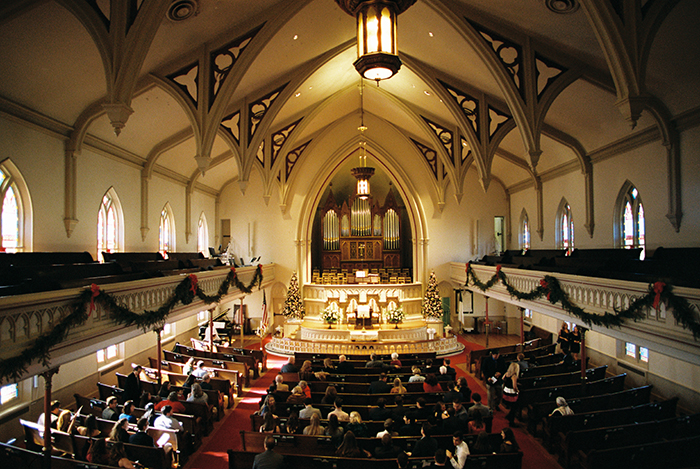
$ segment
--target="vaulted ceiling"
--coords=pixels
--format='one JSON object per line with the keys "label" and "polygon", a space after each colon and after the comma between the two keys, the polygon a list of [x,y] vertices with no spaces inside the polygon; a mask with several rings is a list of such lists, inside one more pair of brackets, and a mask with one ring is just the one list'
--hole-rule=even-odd
{"label": "vaulted ceiling", "polygon": [[[261,172],[267,196],[285,183],[308,143],[330,128],[345,125],[348,141],[355,137],[360,114],[359,76],[352,65],[356,57],[354,19],[343,12],[333,0],[150,0],[146,1],[18,0],[0,5],[0,110],[65,136],[68,151],[80,152],[85,146],[114,155],[142,168],[146,177],[155,173],[215,195],[232,182],[246,183],[253,171]],[[385,120],[414,143],[444,187],[451,184],[458,197],[465,172],[474,165],[484,190],[495,179],[509,189],[537,182],[541,176],[563,170],[590,171],[590,153],[698,105],[696,90],[700,88],[700,42],[695,38],[700,2],[685,0],[419,0],[398,19],[399,51],[404,64],[395,78],[364,86],[364,108],[367,118]]]}

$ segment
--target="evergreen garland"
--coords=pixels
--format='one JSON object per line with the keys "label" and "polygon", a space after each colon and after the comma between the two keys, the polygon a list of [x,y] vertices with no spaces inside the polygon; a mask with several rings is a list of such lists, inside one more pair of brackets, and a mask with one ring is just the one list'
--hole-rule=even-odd
{"label": "evergreen garland", "polygon": [[297,273],[293,272],[290,282],[283,311],[284,316],[289,319],[303,319],[305,315],[305,308],[300,295]]}
{"label": "evergreen garland", "polygon": [[433,318],[438,319],[442,318],[443,314],[442,302],[438,292],[436,275],[435,275],[434,271],[431,271],[428,284],[422,306],[422,313],[425,318]]}
{"label": "evergreen garland", "polygon": [[646,310],[650,308],[658,309],[660,302],[664,302],[671,310],[676,321],[684,328],[691,331],[695,340],[700,339],[700,325],[693,307],[685,298],[677,296],[672,292],[672,287],[663,282],[657,282],[650,284],[646,295],[635,299],[627,309],[614,308],[614,313],[593,314],[585,311],[570,300],[569,295],[562,289],[558,280],[553,276],[545,275],[536,288],[529,292],[522,292],[513,287],[499,265],[497,265],[495,274],[485,283],[481,282],[468,262],[466,267],[467,280],[466,285],[472,284],[482,291],[487,291],[499,282],[502,282],[509,294],[519,300],[534,300],[544,297],[552,304],[560,303],[563,309],[589,326],[619,327],[628,319],[638,321],[646,317]]}
{"label": "evergreen garland", "polygon": [[92,312],[96,303],[102,306],[114,323],[123,326],[136,326],[145,332],[162,330],[169,314],[179,303],[189,305],[196,297],[209,304],[220,302],[232,285],[249,295],[257,284],[260,289],[263,279],[262,266],[258,265],[254,276],[249,285],[242,284],[238,278],[236,269],[232,267],[215,295],[206,295],[198,285],[197,275],[190,274],[178,284],[173,294],[161,307],[154,311],[134,312],[120,304],[115,296],[103,291],[95,284],[81,292],[75,302],[70,306],[71,312],[47,332],[38,337],[32,346],[26,349],[16,356],[0,361],[0,381],[7,379],[18,381],[27,371],[28,366],[36,360],[47,368],[50,364],[50,350],[64,340],[72,328],[84,324]]}

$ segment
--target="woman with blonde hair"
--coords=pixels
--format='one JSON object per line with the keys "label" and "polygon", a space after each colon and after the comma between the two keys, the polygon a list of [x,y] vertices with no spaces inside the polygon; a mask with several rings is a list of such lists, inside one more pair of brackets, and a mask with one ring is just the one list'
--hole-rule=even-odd
{"label": "woman with blonde hair", "polygon": [[310,424],[304,428],[303,433],[305,435],[309,435],[313,436],[318,435],[323,435],[325,431],[325,427],[320,425],[320,417],[318,413],[313,413],[310,419]]}
{"label": "woman with blonde hair", "polygon": [[125,418],[121,418],[113,426],[109,436],[109,440],[113,442],[127,442],[127,444],[129,440],[128,425],[128,420]]}
{"label": "woman with blonde hair", "polygon": [[346,432],[351,432],[357,437],[370,437],[369,432],[367,427],[365,423],[363,423],[360,414],[356,411],[352,411],[350,414],[350,420],[346,427]]}
{"label": "woman with blonde hair", "polygon": [[506,372],[503,376],[503,381],[504,385],[503,390],[503,401],[505,406],[510,409],[508,414],[506,416],[510,426],[514,426],[514,422],[518,407],[518,397],[519,393],[518,384],[518,378],[520,371],[520,365],[516,362],[511,362]]}
{"label": "woman with blonde hair", "polygon": [[402,384],[401,379],[397,377],[397,378],[394,379],[393,386],[390,391],[390,393],[395,394],[404,394],[408,391],[406,389]]}

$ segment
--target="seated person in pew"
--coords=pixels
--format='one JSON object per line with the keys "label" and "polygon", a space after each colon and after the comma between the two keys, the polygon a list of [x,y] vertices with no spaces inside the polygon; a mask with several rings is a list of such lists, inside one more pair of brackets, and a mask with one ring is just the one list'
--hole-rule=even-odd
{"label": "seated person in pew", "polygon": [[451,366],[451,360],[448,358],[444,358],[443,361],[443,366],[445,366],[445,368],[446,374],[454,376],[456,372],[454,368],[452,367]]}
{"label": "seated person in pew", "polygon": [[463,394],[455,389],[456,385],[455,381],[449,381],[447,384],[447,392],[444,393],[443,398],[443,402],[448,403],[452,403],[456,397],[460,399],[460,400],[464,399]]}
{"label": "seated person in pew", "polygon": [[277,374],[275,378],[275,382],[276,388],[277,391],[284,392],[289,391],[289,387],[288,385],[284,383],[284,379],[282,374]]}
{"label": "seated person in pew", "polygon": [[397,368],[401,368],[402,364],[401,359],[400,361],[398,353],[395,352],[391,354],[391,359],[390,366]]}
{"label": "seated person in pew", "polygon": [[408,453],[409,456],[414,457],[428,457],[435,454],[435,452],[438,448],[438,443],[436,439],[431,436],[432,427],[429,422],[424,422],[421,427],[421,437],[414,445],[412,451]]}
{"label": "seated person in pew", "polygon": [[173,410],[174,413],[186,413],[186,409],[184,405],[179,401],[177,391],[172,391],[165,400],[158,402],[154,407],[155,411],[159,411],[166,406],[170,406]]}
{"label": "seated person in pew", "polygon": [[447,461],[446,450],[440,447],[435,453],[433,463],[428,467],[432,468],[436,468],[447,467]]}
{"label": "seated person in pew", "polygon": [[290,356],[287,363],[281,367],[280,373],[293,373],[298,372],[298,369],[295,365],[295,360],[294,356]]}
{"label": "seated person in pew", "polygon": [[494,451],[491,447],[489,440],[489,436],[487,432],[483,430],[477,434],[477,437],[471,449],[471,454],[477,455],[484,454],[490,454]]}
{"label": "seated person in pew", "polygon": [[398,432],[393,431],[394,423],[393,419],[389,418],[387,418],[384,422],[383,427],[384,429],[376,434],[376,438],[382,438],[385,434],[389,434],[393,436],[398,436]]}
{"label": "seated person in pew", "polygon": [[258,412],[260,416],[264,416],[268,413],[271,413],[276,416],[277,411],[276,406],[276,400],[274,394],[268,393],[263,402],[262,406]]}
{"label": "seated person in pew", "polygon": [[166,429],[181,430],[183,429],[182,424],[172,416],[173,411],[171,406],[167,405],[162,408],[162,414],[155,419],[153,426],[156,428]]}
{"label": "seated person in pew", "polygon": [[[51,417],[51,422],[50,424],[51,428],[56,428],[58,421],[58,417],[61,412],[61,402],[53,400],[55,401],[51,401],[50,413]],[[43,413],[39,416],[39,420],[36,421],[37,425],[43,427],[45,424],[46,418]]]}
{"label": "seated person in pew", "polygon": [[325,371],[321,371],[313,372],[312,362],[309,360],[304,361],[300,370],[299,371],[299,376],[301,380],[309,381],[320,380],[325,381],[328,377],[331,374]]}
{"label": "seated person in pew", "polygon": [[408,410],[403,404],[403,398],[401,395],[397,395],[394,399],[394,403],[395,405],[393,409],[391,409],[391,418],[396,422],[401,422],[408,411]]}
{"label": "seated person in pew", "polygon": [[348,430],[343,437],[343,441],[336,451],[336,456],[354,458],[368,458],[372,455],[367,451],[360,448],[357,444],[355,435],[352,431]]}
{"label": "seated person in pew", "polygon": [[462,428],[462,423],[459,418],[455,417],[455,410],[452,406],[446,410],[440,423],[440,428],[437,429],[437,432],[442,435],[450,435]]}
{"label": "seated person in pew", "polygon": [[187,402],[191,402],[204,404],[208,404],[208,394],[204,393],[203,389],[199,383],[194,383],[188,396],[186,400]]}
{"label": "seated person in pew", "polygon": [[208,372],[204,365],[204,361],[200,360],[197,363],[196,368],[192,371],[191,375],[197,378],[201,379],[204,375],[208,373]]}
{"label": "seated person in pew", "polygon": [[387,382],[387,374],[382,372],[379,376],[378,380],[372,382],[369,387],[368,394],[383,394],[390,393],[392,387]]}
{"label": "seated person in pew", "polygon": [[381,441],[381,445],[375,448],[374,453],[374,457],[378,459],[393,459],[397,457],[402,451],[398,446],[394,445],[391,434],[387,434],[382,435]]}
{"label": "seated person in pew", "polygon": [[335,401],[337,397],[337,389],[336,387],[332,385],[328,385],[325,392],[324,396],[321,401],[321,404],[328,404],[332,405]]}
{"label": "seated person in pew", "polygon": [[190,375],[195,369],[195,358],[193,357],[189,357],[187,361],[183,367],[183,374],[188,375]]}
{"label": "seated person in pew", "polygon": [[370,436],[368,429],[366,425],[362,420],[361,415],[356,411],[352,411],[350,414],[350,418],[349,422],[346,426],[346,431],[351,432],[357,437],[365,438]]}
{"label": "seated person in pew", "polygon": [[563,416],[568,415],[573,415],[574,411],[570,408],[565,399],[565,398],[560,396],[556,398],[556,402],[557,408],[549,415],[550,417],[556,414]]}
{"label": "seated person in pew", "polygon": [[302,380],[299,381],[298,385],[302,390],[305,397],[310,398],[312,397],[311,390],[311,389],[306,381],[302,379]]}
{"label": "seated person in pew", "polygon": [[338,365],[336,369],[336,373],[341,374],[352,374],[354,371],[354,366],[349,362],[347,360],[345,355],[339,355],[339,361]]}
{"label": "seated person in pew", "polygon": [[123,405],[121,414],[119,415],[119,419],[125,418],[130,424],[137,424],[137,418],[133,415],[133,411],[135,407],[134,402],[128,399]]}
{"label": "seated person in pew", "polygon": [[117,397],[111,396],[106,399],[107,407],[103,410],[102,414],[102,418],[106,420],[110,420],[117,421],[120,414],[117,411],[117,403],[118,405]]}
{"label": "seated person in pew", "polygon": [[[84,425],[80,426],[75,426],[77,419],[74,419],[71,423],[68,434],[74,432],[82,436],[87,436],[93,438],[100,436],[101,432],[97,424],[97,420],[96,415],[90,414],[85,417],[84,421]],[[80,409],[76,414],[76,418],[80,413]]]}
{"label": "seated person in pew", "polygon": [[386,401],[384,397],[377,399],[377,407],[372,407],[369,411],[369,420],[374,421],[381,421],[385,420],[391,416],[391,411],[386,408]]}
{"label": "seated person in pew", "polygon": [[399,430],[399,436],[421,436],[421,428],[416,422],[415,414],[410,413],[404,416],[404,424]]}
{"label": "seated person in pew", "polygon": [[321,411],[318,409],[313,407],[312,400],[311,398],[305,398],[304,403],[305,407],[299,413],[299,417],[303,419],[310,419],[313,415],[317,414],[320,420],[321,416]]}
{"label": "seated person in pew", "polygon": [[336,373],[336,369],[330,357],[326,357],[323,362],[323,367],[322,371],[328,375],[335,373]]}
{"label": "seated person in pew", "polygon": [[458,431],[453,434],[453,443],[455,447],[454,453],[450,451],[446,451],[447,458],[454,469],[463,469],[465,465],[467,458],[470,454],[469,449],[466,442],[463,441],[463,435],[461,431]]}
{"label": "seated person in pew", "polygon": [[441,387],[435,374],[429,374],[423,383],[423,391],[426,393],[434,393],[443,391]]}
{"label": "seated person in pew", "polygon": [[309,425],[304,428],[303,433],[305,435],[312,435],[310,436],[323,435],[326,429],[320,423],[320,413],[318,414],[312,414]]}
{"label": "seated person in pew", "polygon": [[458,378],[456,382],[455,391],[462,393],[463,402],[467,403],[472,400],[472,394],[467,381],[466,377],[462,377],[464,376]]}
{"label": "seated person in pew", "polygon": [[421,371],[419,367],[417,366],[413,366],[412,369],[412,375],[409,379],[409,383],[416,382],[424,382],[426,378],[425,377],[421,375]]}
{"label": "seated person in pew", "polygon": [[349,414],[348,414],[342,410],[342,406],[343,402],[341,398],[337,397],[334,403],[334,410],[329,413],[328,418],[329,420],[331,417],[331,415],[336,415],[340,422],[350,422]]}
{"label": "seated person in pew", "polygon": [[287,398],[286,402],[290,404],[296,404],[300,405],[303,404],[306,398],[301,387],[297,385],[292,390],[291,394]]}
{"label": "seated person in pew", "polygon": [[334,446],[338,447],[342,442],[345,429],[341,426],[340,426],[338,418],[335,414],[330,414],[328,420],[328,425],[325,430],[324,435],[331,437],[331,441]]}
{"label": "seated person in pew", "polygon": [[469,416],[468,412],[463,405],[461,400],[458,397],[453,400],[452,405],[455,411],[455,416],[460,422],[460,426],[466,427]]}
{"label": "seated person in pew", "polygon": [[107,451],[106,440],[102,438],[92,440],[88,450],[86,458],[88,462],[96,464],[110,465],[109,455]]}
{"label": "seated person in pew", "polygon": [[264,421],[259,430],[262,433],[280,433],[280,429],[275,417],[272,413],[269,412],[264,415]]}
{"label": "seated person in pew", "polygon": [[499,449],[498,453],[513,453],[519,451],[519,446],[517,443],[513,430],[509,427],[505,427],[501,432],[502,442]]}
{"label": "seated person in pew", "polygon": [[299,425],[300,427],[299,417],[296,411],[292,411],[288,417],[285,424],[285,432],[289,434],[299,434]]}
{"label": "seated person in pew", "polygon": [[397,468],[400,469],[409,469],[409,457],[406,453],[402,451],[398,455],[396,459],[397,463]]}
{"label": "seated person in pew", "polygon": [[158,394],[158,397],[162,400],[167,399],[167,398],[170,393],[170,382],[167,380],[161,384]]}
{"label": "seated person in pew", "polygon": [[476,434],[478,435],[486,430],[485,424],[482,417],[481,413],[476,412],[473,420],[468,420],[468,434]]}
{"label": "seated person in pew", "polygon": [[127,419],[123,418],[116,422],[113,426],[108,439],[112,442],[129,442],[129,435],[128,430],[129,424]]}
{"label": "seated person in pew", "polygon": [[482,404],[482,398],[479,393],[475,393],[471,396],[474,403],[467,411],[469,420],[473,419],[477,412],[481,414],[482,418],[487,418],[492,413],[490,408]]}
{"label": "seated person in pew", "polygon": [[152,437],[146,432],[148,427],[148,420],[144,418],[140,418],[137,423],[137,432],[129,436],[129,443],[148,447],[154,447],[154,441]]}
{"label": "seated person in pew", "polygon": [[400,378],[396,377],[393,382],[393,386],[390,391],[390,393],[395,394],[404,394],[407,392],[406,388],[402,385],[401,380]]}
{"label": "seated person in pew", "polygon": [[427,405],[426,401],[423,397],[419,397],[416,401],[416,407],[408,414],[411,414],[415,420],[425,420],[430,418],[432,411]]}
{"label": "seated person in pew", "polygon": [[283,456],[273,451],[276,444],[273,436],[270,435],[265,438],[264,446],[265,444],[265,451],[255,456],[255,457],[252,469],[282,469],[284,460]]}
{"label": "seated person in pew", "polygon": [[370,356],[370,360],[365,364],[365,368],[384,368],[385,366],[384,362],[377,357],[375,353],[371,353]]}

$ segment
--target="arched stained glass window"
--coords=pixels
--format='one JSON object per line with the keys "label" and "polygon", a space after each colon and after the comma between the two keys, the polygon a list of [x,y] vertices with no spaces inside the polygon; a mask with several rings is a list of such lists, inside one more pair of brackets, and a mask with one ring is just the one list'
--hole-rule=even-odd
{"label": "arched stained glass window", "polygon": [[623,185],[617,199],[615,211],[614,238],[615,246],[629,249],[638,248],[642,248],[642,252],[639,258],[644,259],[645,253],[645,215],[640,193],[631,182],[627,181]]}
{"label": "arched stained glass window", "polygon": [[110,188],[105,194],[102,199],[98,213],[97,232],[97,258],[101,263],[103,260],[102,252],[116,252],[120,250],[121,246],[121,242],[122,222],[123,218],[118,197],[114,188]]}
{"label": "arched stained glass window", "polygon": [[527,213],[524,208],[521,214],[520,229],[520,234],[519,238],[520,244],[520,249],[523,251],[529,250],[531,246],[530,242],[531,236],[531,232],[529,222],[529,218]]}
{"label": "arched stained glass window", "polygon": [[199,219],[198,223],[197,236],[197,241],[198,251],[202,253],[206,256],[209,254],[208,249],[209,245],[208,236],[208,227],[206,217],[203,211]]}
{"label": "arched stained glass window", "polygon": [[19,171],[8,158],[0,164],[0,250],[7,252],[18,252],[31,249],[31,202],[26,185]]}
{"label": "arched stained glass window", "polygon": [[569,255],[574,250],[574,222],[571,207],[565,199],[562,199],[557,215],[557,219],[556,240],[558,248],[566,250]]}
{"label": "arched stained glass window", "polygon": [[175,229],[172,211],[169,204],[167,202],[161,212],[159,228],[159,252],[164,256],[162,257],[167,258],[167,252],[175,252]]}

